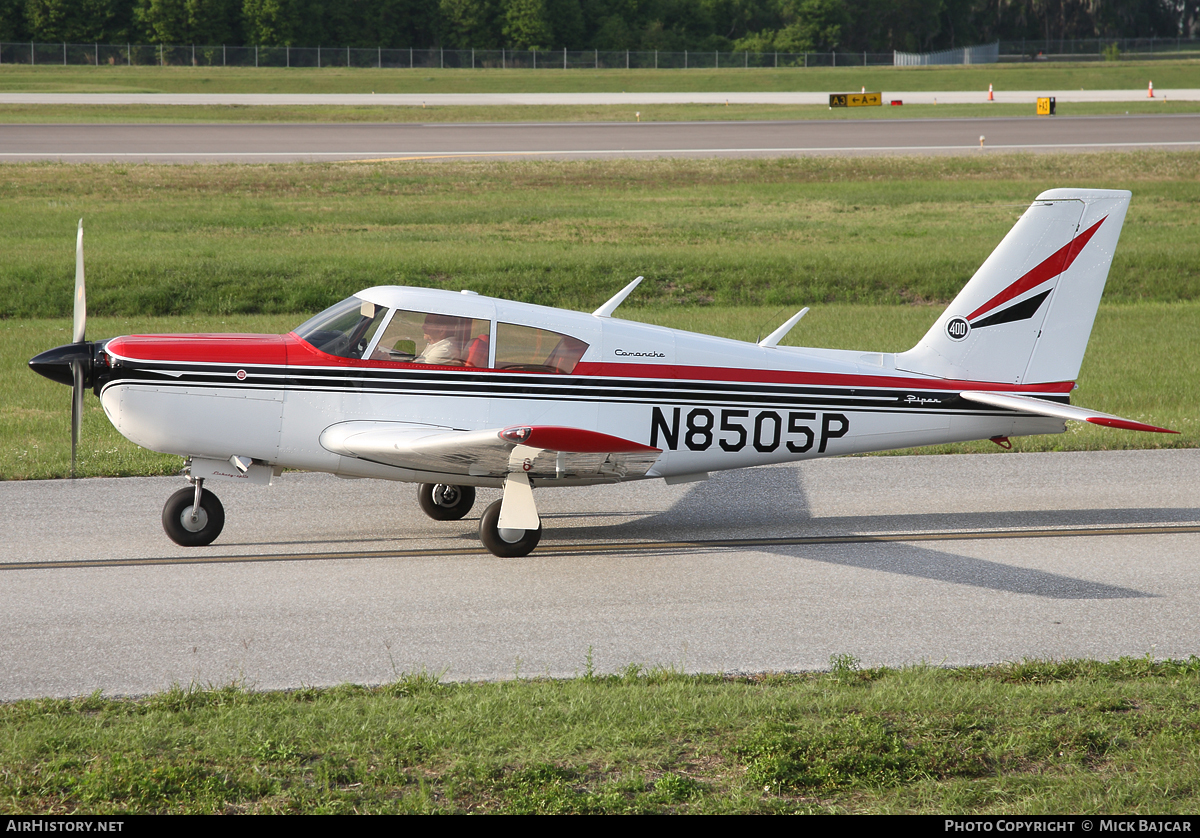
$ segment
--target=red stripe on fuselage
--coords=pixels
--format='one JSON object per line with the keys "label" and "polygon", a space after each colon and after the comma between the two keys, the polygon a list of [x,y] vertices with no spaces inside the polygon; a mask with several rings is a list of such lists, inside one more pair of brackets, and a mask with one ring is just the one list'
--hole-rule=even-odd
{"label": "red stripe on fuselage", "polygon": [[152,361],[172,361],[258,365],[282,365],[287,363],[287,352],[284,336],[259,334],[178,334],[174,335],[137,335],[114,338],[106,344],[105,350],[114,355],[133,360]]}
{"label": "red stripe on fuselage", "polygon": [[1069,269],[1074,260],[1108,216],[1106,216],[1082,233],[966,317],[970,321],[1029,290],[1059,275]]}
{"label": "red stripe on fuselage", "polygon": [[1007,392],[1067,393],[1074,388],[1073,382],[1054,382],[1024,385],[1001,382],[971,382],[959,380],[837,373],[759,369],[724,368],[669,365],[604,363],[581,363],[576,366],[573,376],[641,378],[701,382],[709,381],[842,387],[957,391],[965,389],[992,390]]}
{"label": "red stripe on fuselage", "polygon": [[1021,385],[1004,382],[990,382],[877,375],[864,375],[769,369],[753,369],[650,364],[580,362],[569,376],[525,371],[489,370],[343,358],[321,352],[294,335],[161,335],[120,337],[109,342],[106,349],[115,355],[133,360],[279,366],[378,369],[461,372],[544,376],[552,380],[583,377],[645,379],[679,382],[718,382],[856,388],[951,391],[972,390],[1035,393],[1069,393],[1073,388],[1073,382],[1055,382]]}

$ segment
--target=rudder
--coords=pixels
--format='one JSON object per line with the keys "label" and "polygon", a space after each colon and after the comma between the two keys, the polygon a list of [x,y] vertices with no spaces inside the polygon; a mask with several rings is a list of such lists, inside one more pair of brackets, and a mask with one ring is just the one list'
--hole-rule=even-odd
{"label": "rudder", "polygon": [[1041,193],[915,348],[895,356],[898,369],[950,379],[1028,384],[1073,380],[1077,377],[1130,199],[1130,192],[1113,190],[1056,189]]}

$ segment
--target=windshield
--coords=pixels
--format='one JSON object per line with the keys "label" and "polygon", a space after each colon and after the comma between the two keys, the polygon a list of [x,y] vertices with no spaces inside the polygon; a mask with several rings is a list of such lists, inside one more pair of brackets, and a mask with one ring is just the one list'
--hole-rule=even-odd
{"label": "windshield", "polygon": [[299,326],[294,330],[297,335],[317,349],[328,354],[349,358],[361,358],[379,326],[385,318],[388,309],[352,296],[332,306]]}

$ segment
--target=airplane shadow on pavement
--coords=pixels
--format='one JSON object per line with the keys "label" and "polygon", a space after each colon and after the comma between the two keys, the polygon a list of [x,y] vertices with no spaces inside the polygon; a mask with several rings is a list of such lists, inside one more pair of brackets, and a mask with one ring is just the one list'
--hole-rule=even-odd
{"label": "airplane shadow on pavement", "polygon": [[[651,538],[656,541],[714,540],[865,535],[955,530],[969,532],[1013,528],[1083,527],[1104,525],[1200,522],[1200,509],[1098,509],[1051,511],[1006,511],[975,513],[928,513],[814,518],[796,469],[763,469],[756,473],[750,493],[734,473],[716,473],[707,481],[695,484],[668,510],[633,521],[603,526],[603,538],[617,540]],[[1148,592],[947,552],[947,541],[938,550],[900,541],[793,545],[767,545],[745,548],[782,556],[1053,599],[1126,599],[1158,596]],[[552,526],[542,549],[553,550],[553,538],[596,538],[597,528]]]}

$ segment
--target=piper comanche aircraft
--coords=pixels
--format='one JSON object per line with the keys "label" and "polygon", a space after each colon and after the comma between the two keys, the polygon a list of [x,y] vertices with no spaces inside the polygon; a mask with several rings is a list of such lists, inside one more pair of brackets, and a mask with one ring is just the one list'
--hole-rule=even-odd
{"label": "piper comanche aircraft", "polygon": [[618,320],[611,315],[641,278],[590,314],[426,288],[371,287],[333,306],[284,335],[135,335],[91,342],[84,340],[82,221],[78,236],[74,343],[40,354],[29,362],[39,374],[74,385],[72,435],[76,442],[84,387],[94,388],[110,421],[128,439],[151,450],[184,456],[189,484],[170,497],[161,515],[168,537],[182,545],[208,545],[222,532],[225,510],[204,484],[222,479],[266,484],[287,468],[417,483],[421,509],[436,520],[460,519],[470,512],[479,486],[503,488],[503,495],[481,517],[480,538],[497,556],[525,556],[537,546],[542,532],[533,489],[658,478],[674,484],[705,479],[711,471],[913,446],[990,439],[1005,446],[1011,436],[1063,432],[1068,419],[1139,431],[1172,432],[1069,404],[1130,198],[1125,191],[1058,189],[1042,193],[915,347],[896,354],[779,346],[806,308],[756,344]]}

